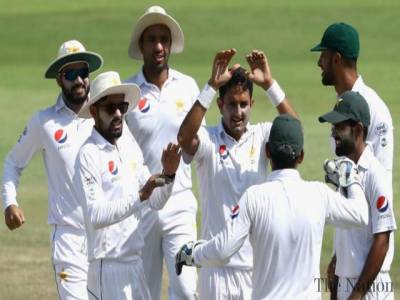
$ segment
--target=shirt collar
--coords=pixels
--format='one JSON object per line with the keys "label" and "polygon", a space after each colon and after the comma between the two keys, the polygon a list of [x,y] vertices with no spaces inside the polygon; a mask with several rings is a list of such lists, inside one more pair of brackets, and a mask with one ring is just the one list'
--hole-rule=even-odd
{"label": "shirt collar", "polygon": [[[137,83],[139,86],[139,87],[145,84],[146,85],[153,85],[153,84],[147,81],[145,77],[143,72],[143,68],[142,68],[139,73],[137,79]],[[170,81],[178,79],[178,75],[176,71],[170,68],[168,70],[168,77],[165,83],[165,84],[169,82]]]}
{"label": "shirt collar", "polygon": [[357,166],[362,168],[366,170],[370,167],[369,166],[371,160],[374,156],[372,151],[371,144],[367,142],[363,152],[362,153],[358,161]]}
{"label": "shirt collar", "polygon": [[107,141],[97,130],[95,127],[93,127],[91,135],[92,138],[97,147],[102,150],[105,149],[112,150],[116,148],[117,147]]}
{"label": "shirt collar", "polygon": [[55,106],[55,111],[58,112],[62,110],[64,110],[69,114],[73,115],[73,116],[77,117],[77,114],[68,107],[65,103],[64,98],[63,99],[62,93],[60,93],[57,99]]}
{"label": "shirt collar", "polygon": [[289,169],[281,169],[273,171],[268,175],[267,180],[268,181],[284,180],[291,179],[297,179],[297,180],[301,178],[299,173],[297,169],[287,168]]}
{"label": "shirt collar", "polygon": [[236,142],[240,142],[244,138],[251,132],[251,128],[250,123],[249,121],[246,126],[246,130],[244,134],[242,136],[239,141],[237,141],[231,136],[226,132],[224,128],[222,118],[221,121],[218,126],[217,128],[219,136],[222,138],[226,137],[231,139]]}
{"label": "shirt collar", "polygon": [[361,75],[358,75],[358,76],[353,86],[352,91],[357,91],[355,92],[362,90],[365,85],[364,83]]}

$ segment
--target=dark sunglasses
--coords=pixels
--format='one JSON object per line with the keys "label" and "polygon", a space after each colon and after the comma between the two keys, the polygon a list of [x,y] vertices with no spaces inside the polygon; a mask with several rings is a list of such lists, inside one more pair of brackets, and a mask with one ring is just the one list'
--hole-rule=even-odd
{"label": "dark sunglasses", "polygon": [[125,114],[127,112],[129,105],[129,103],[127,102],[122,102],[118,103],[111,103],[102,105],[98,105],[98,107],[104,107],[106,112],[110,115],[112,115],[116,112],[117,108],[119,110],[121,114]]}
{"label": "dark sunglasses", "polygon": [[85,68],[77,69],[66,69],[63,71],[62,72],[64,75],[65,79],[66,79],[69,81],[74,81],[78,76],[82,79],[86,79],[88,77],[89,73],[89,70],[86,66]]}

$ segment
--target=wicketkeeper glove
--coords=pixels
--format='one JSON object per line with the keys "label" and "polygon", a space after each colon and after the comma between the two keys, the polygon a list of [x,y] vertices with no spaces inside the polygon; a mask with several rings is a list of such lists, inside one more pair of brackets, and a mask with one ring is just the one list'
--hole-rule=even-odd
{"label": "wicketkeeper glove", "polygon": [[205,240],[200,240],[196,241],[191,241],[183,245],[177,253],[175,257],[175,266],[176,274],[179,276],[181,273],[184,265],[188,266],[192,266],[201,267],[197,265],[196,265],[193,258],[193,251],[195,247],[205,242]]}
{"label": "wicketkeeper glove", "polygon": [[335,160],[338,169],[339,177],[339,184],[340,186],[345,188],[355,183],[359,183],[358,171],[356,166],[355,163],[351,160],[345,157],[340,157]]}
{"label": "wicketkeeper glove", "polygon": [[323,168],[325,172],[325,182],[328,183],[333,184],[336,188],[339,187],[339,175],[338,171],[337,166],[334,160],[327,159],[324,161]]}

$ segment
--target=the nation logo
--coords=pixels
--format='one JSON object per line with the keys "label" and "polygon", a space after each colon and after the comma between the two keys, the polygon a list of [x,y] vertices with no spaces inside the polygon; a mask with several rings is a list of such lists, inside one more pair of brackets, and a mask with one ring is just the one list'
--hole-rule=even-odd
{"label": "the nation logo", "polygon": [[377,201],[376,204],[376,206],[379,212],[383,213],[388,210],[389,204],[387,198],[383,196],[380,196]]}
{"label": "the nation logo", "polygon": [[227,145],[220,145],[219,150],[219,154],[221,158],[225,160],[228,156],[229,155],[229,151],[226,146]]}
{"label": "the nation logo", "polygon": [[138,107],[141,112],[144,113],[148,112],[150,108],[150,102],[145,98],[141,98],[138,103]]}
{"label": "the nation logo", "polygon": [[231,219],[235,219],[239,214],[239,204],[236,205],[231,208]]}
{"label": "the nation logo", "polygon": [[115,165],[114,161],[110,161],[108,162],[108,166],[109,172],[113,175],[117,175],[118,173],[118,168],[116,164]]}
{"label": "the nation logo", "polygon": [[54,138],[57,143],[62,144],[66,142],[67,138],[68,138],[67,133],[66,131],[62,129],[58,129],[54,134]]}

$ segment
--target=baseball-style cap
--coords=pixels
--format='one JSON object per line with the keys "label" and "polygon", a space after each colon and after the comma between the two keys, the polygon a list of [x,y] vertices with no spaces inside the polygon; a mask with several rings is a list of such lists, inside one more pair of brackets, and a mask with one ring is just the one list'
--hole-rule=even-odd
{"label": "baseball-style cap", "polygon": [[176,20],[172,17],[166,13],[165,9],[159,6],[150,6],[146,11],[138,20],[132,33],[131,39],[128,51],[129,57],[140,60],[142,58],[142,54],[139,47],[139,41],[142,34],[145,29],[153,25],[159,25],[159,24],[167,26],[169,28],[171,35],[171,53],[179,53],[183,51],[184,45],[184,37],[183,32],[180,26]]}
{"label": "baseball-style cap", "polygon": [[281,154],[286,156],[288,153],[288,148],[292,153],[292,157],[295,158],[299,156],[303,148],[304,139],[303,134],[302,126],[299,120],[288,114],[282,114],[275,118],[272,125],[269,137],[268,144],[271,153],[278,156]]}
{"label": "baseball-style cap", "polygon": [[322,39],[320,43],[314,47],[309,50],[312,51],[322,51],[328,49],[330,49],[338,52],[342,55],[347,58],[353,59],[357,59],[359,55],[359,50],[360,46],[359,41],[359,37],[358,33],[356,29],[350,25],[345,23],[334,23],[329,26],[325,31],[323,35]]}
{"label": "baseball-style cap", "polygon": [[89,67],[89,71],[92,72],[98,69],[102,66],[103,62],[102,57],[98,54],[94,52],[86,51],[85,47],[79,41],[75,40],[70,40],[63,43],[60,47],[57,54],[57,58],[50,64],[45,74],[45,78],[55,78],[60,70],[67,65],[71,63],[80,62],[86,62]]}
{"label": "baseball-style cap", "polygon": [[118,73],[113,71],[110,71],[99,74],[94,80],[91,85],[91,93],[89,101],[85,105],[81,110],[78,115],[83,118],[91,118],[90,110],[90,106],[94,104],[102,98],[109,95],[118,94],[124,94],[125,96],[124,101],[129,103],[127,112],[131,111],[136,105],[140,97],[140,91],[139,87],[135,84],[131,83],[121,83],[120,77]]}
{"label": "baseball-style cap", "polygon": [[348,91],[341,95],[334,107],[332,111],[325,114],[319,117],[319,123],[328,122],[332,124],[336,124],[344,121],[351,120],[362,123],[364,127],[368,127],[370,124],[370,114],[368,105],[365,99],[358,92]]}

